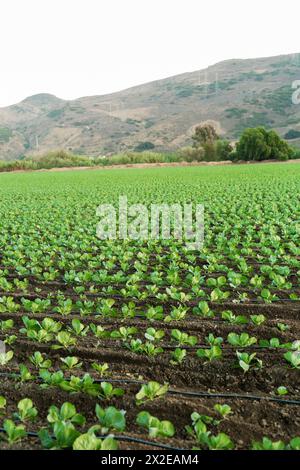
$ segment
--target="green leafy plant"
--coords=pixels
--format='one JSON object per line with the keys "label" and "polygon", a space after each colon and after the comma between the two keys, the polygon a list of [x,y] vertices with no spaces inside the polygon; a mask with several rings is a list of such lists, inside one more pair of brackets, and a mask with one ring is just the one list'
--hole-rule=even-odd
{"label": "green leafy plant", "polygon": [[27,398],[25,398],[20,401],[19,402],[17,406],[18,408],[18,412],[14,414],[15,419],[22,421],[22,422],[31,421],[35,420],[38,414],[38,413],[37,409],[33,406],[33,401]]}
{"label": "green leafy plant", "polygon": [[176,342],[179,346],[189,345],[190,346],[195,346],[197,343],[197,337],[195,336],[191,336],[184,332],[181,332],[181,331],[177,329],[173,329],[171,332],[171,339]]}
{"label": "green leafy plant", "polygon": [[125,414],[125,410],[119,410],[112,406],[105,408],[101,408],[97,403],[96,408],[96,415],[100,423],[100,427],[99,430],[102,435],[115,431],[120,432],[124,432],[126,425]]}
{"label": "green leafy plant", "polygon": [[298,351],[289,351],[284,354],[284,355],[285,360],[293,367],[291,368],[300,369],[300,352]]}
{"label": "green leafy plant", "polygon": [[256,353],[249,354],[247,353],[242,353],[238,351],[236,353],[238,359],[238,363],[241,368],[243,369],[244,373],[248,372],[251,368],[262,368],[262,361],[256,357]]}
{"label": "green leafy plant", "polygon": [[214,407],[215,410],[221,415],[223,419],[227,418],[228,415],[233,413],[230,406],[226,404],[222,405],[223,404],[215,404]]}
{"label": "green leafy plant", "polygon": [[27,434],[24,425],[16,425],[12,420],[6,419],[3,424],[3,428],[5,432],[4,437],[7,442],[11,445],[21,440],[27,436]]}
{"label": "green leafy plant", "polygon": [[212,346],[211,348],[207,349],[198,349],[197,351],[197,355],[200,359],[201,358],[208,360],[210,362],[214,360],[218,360],[222,358],[222,349],[218,346]]}
{"label": "green leafy plant", "polygon": [[108,437],[104,439],[97,438],[93,432],[89,432],[84,434],[79,435],[75,440],[73,444],[73,450],[78,451],[92,451],[90,450],[97,451],[102,450],[106,451],[111,450],[118,450],[118,443],[112,437]]}
{"label": "green leafy plant", "polygon": [[173,365],[177,365],[182,363],[186,357],[187,353],[187,352],[185,349],[177,348],[171,353],[171,358],[170,363]]}
{"label": "green leafy plant", "polygon": [[146,428],[149,432],[149,437],[154,438],[162,437],[168,438],[173,437],[175,433],[175,429],[173,425],[170,421],[165,421],[167,420],[160,421],[158,418],[151,416],[151,414],[145,411],[143,411],[138,414],[136,422],[140,426]]}
{"label": "green leafy plant", "polygon": [[285,446],[284,442],[280,441],[272,442],[269,438],[265,437],[263,437],[262,441],[256,441],[252,443],[252,450],[265,450],[263,451],[285,450]]}
{"label": "green leafy plant", "polygon": [[227,339],[228,343],[235,347],[241,347],[243,348],[252,346],[252,345],[257,343],[257,339],[254,337],[250,337],[248,333],[242,333],[239,335],[235,333],[229,333]]}
{"label": "green leafy plant", "polygon": [[146,384],[142,385],[141,389],[140,390],[136,395],[136,400],[138,405],[140,405],[152,400],[163,397],[167,392],[169,388],[168,384],[166,384],[162,385],[157,382],[153,381],[151,381]]}
{"label": "green leafy plant", "polygon": [[62,366],[66,369],[70,370],[76,368],[81,368],[82,364],[77,357],[72,356],[68,356],[64,358],[60,358],[61,362],[65,365]]}

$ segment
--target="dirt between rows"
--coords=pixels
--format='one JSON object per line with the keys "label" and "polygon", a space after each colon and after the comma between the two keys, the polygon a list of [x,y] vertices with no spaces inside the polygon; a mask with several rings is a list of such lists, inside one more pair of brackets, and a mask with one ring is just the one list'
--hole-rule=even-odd
{"label": "dirt between rows", "polygon": [[[254,439],[260,440],[261,436],[267,434],[270,438],[286,440],[294,436],[299,432],[300,420],[300,407],[291,405],[280,405],[276,403],[260,401],[247,402],[239,399],[225,399],[188,398],[167,395],[163,398],[150,402],[145,406],[136,406],[134,397],[139,388],[138,386],[126,386],[126,394],[122,397],[115,398],[109,401],[103,400],[80,394],[72,395],[71,400],[78,410],[87,418],[87,423],[83,429],[84,430],[97,422],[94,411],[96,402],[105,407],[111,405],[126,410],[127,429],[124,434],[149,440],[147,434],[135,424],[137,414],[145,408],[153,415],[163,419],[172,420],[177,432],[175,437],[167,440],[167,444],[175,447],[191,449],[196,443],[185,432],[185,426],[191,424],[190,416],[194,411],[218,418],[217,414],[212,407],[217,403],[230,405],[233,413],[229,418],[222,421],[218,427],[211,426],[212,433],[223,432],[229,434],[238,448],[248,448]],[[54,402],[58,407],[68,399],[68,395],[64,392],[57,389],[46,389],[41,392],[35,384],[24,384],[16,389],[9,381],[4,381],[1,387],[8,399],[7,417],[16,410],[16,401],[26,396],[32,399],[39,412],[39,418],[37,422],[29,425],[28,430],[35,432],[41,427],[45,425],[48,409]],[[157,444],[165,441],[158,439]]]}
{"label": "dirt between rows", "polygon": [[[38,351],[44,353],[61,367],[60,357],[65,357],[71,354],[83,361],[81,375],[87,371],[96,378],[101,378],[90,369],[91,362],[104,363],[109,363],[110,378],[142,378],[146,381],[159,379],[160,382],[167,382],[174,387],[179,387],[196,391],[200,390],[241,392],[265,394],[274,394],[279,386],[285,385],[288,389],[291,396],[299,397],[300,385],[300,375],[298,370],[289,368],[285,362],[279,355],[265,350],[257,355],[263,360],[264,369],[252,369],[248,374],[244,374],[241,368],[237,367],[237,362],[232,350],[229,355],[224,354],[222,360],[207,362],[195,356],[189,355],[183,364],[176,366],[170,364],[170,355],[164,354],[154,357],[150,357],[135,354],[129,351],[104,348],[106,349],[75,348],[70,351],[59,350],[59,353],[48,346],[25,341],[18,343],[18,363],[21,359],[34,374],[36,374],[28,360],[28,355]],[[12,362],[11,366],[6,368],[5,372],[16,372],[17,362]],[[79,375],[76,371],[70,374]]]}
{"label": "dirt between rows", "polygon": [[[13,347],[15,355],[12,361],[0,371],[6,373],[17,373],[19,364],[24,363],[34,376],[39,374],[29,361],[29,357],[35,350],[44,353],[52,360],[52,372],[62,367],[61,357],[77,356],[83,364],[79,371],[64,372],[67,379],[72,374],[81,376],[87,372],[95,379],[105,381],[91,367],[93,362],[109,364],[109,379],[128,379],[165,382],[178,391],[251,394],[274,397],[278,386],[286,386],[289,393],[286,398],[300,400],[300,371],[291,368],[283,358],[285,350],[245,348],[247,352],[256,352],[258,358],[263,360],[263,369],[254,369],[246,374],[238,367],[234,351],[225,343],[222,359],[207,363],[195,355],[196,349],[189,350],[185,362],[177,366],[170,364],[170,348],[173,344],[170,335],[170,330],[176,328],[198,337],[199,343],[203,344],[208,333],[223,337],[225,342],[229,332],[240,333],[244,331],[260,340],[276,337],[285,343],[299,339],[299,303],[290,302],[277,304],[210,302],[210,308],[219,313],[228,309],[239,315],[265,314],[266,322],[258,327],[254,325],[234,325],[219,319],[204,319],[193,314],[188,315],[183,321],[167,324],[158,320],[152,323],[142,318],[123,319],[91,315],[80,317],[78,313],[66,316],[48,312],[42,314],[16,313],[1,313],[1,320],[12,318],[15,322],[15,328],[8,333],[17,333],[22,324],[22,315],[41,320],[48,316],[68,326],[73,318],[79,318],[83,324],[92,323],[99,324],[110,330],[117,329],[121,326],[136,326],[139,331],[137,337],[143,338],[143,334],[149,326],[164,329],[166,333],[163,344],[169,347],[163,354],[153,357],[133,353],[124,347],[120,341],[98,341],[91,335],[78,340],[78,344],[70,350],[53,350],[50,344],[35,343],[20,334]],[[171,439],[157,441],[174,447],[191,449],[198,445],[186,433],[185,426],[190,424],[190,416],[193,411],[214,416],[213,405],[217,403],[228,403],[234,412],[216,428],[212,427],[213,434],[224,432],[229,435],[238,449],[250,448],[252,440],[261,440],[264,435],[275,441],[281,439],[286,442],[300,434],[300,406],[282,404],[261,400],[207,398],[168,394],[165,398],[146,403],[144,408],[156,417],[172,421],[177,430],[176,436]],[[7,416],[16,409],[17,401],[25,397],[31,398],[40,412],[39,421],[27,426],[27,430],[36,431],[39,426],[45,426],[47,410],[52,404],[59,405],[66,401],[74,403],[78,411],[86,416],[89,425],[95,424],[94,408],[96,403],[101,403],[105,406],[112,405],[126,410],[128,426],[124,434],[149,440],[147,433],[135,424],[136,415],[143,407],[136,407],[135,396],[141,385],[119,384],[126,392],[124,396],[105,401],[82,394],[69,394],[56,387],[41,389],[39,380],[21,384],[15,379],[2,375],[0,379],[0,393],[8,399]],[[20,444],[20,448],[35,449],[40,447],[36,439],[29,438]],[[136,443],[120,442],[120,449],[150,448]],[[281,333],[276,326],[279,321],[289,325],[289,330]],[[148,303],[136,301],[144,312]],[[165,306],[167,310],[178,303],[175,301]],[[0,441],[0,449],[7,449],[7,444]]]}

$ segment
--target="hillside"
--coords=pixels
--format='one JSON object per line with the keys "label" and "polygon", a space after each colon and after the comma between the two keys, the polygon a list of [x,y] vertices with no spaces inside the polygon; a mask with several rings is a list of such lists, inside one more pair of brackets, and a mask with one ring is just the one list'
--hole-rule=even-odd
{"label": "hillside", "polygon": [[[221,133],[228,138],[236,139],[243,128],[261,125],[274,128],[283,136],[291,129],[300,130],[300,106],[292,103],[292,82],[300,79],[300,54],[267,58],[224,61],[201,71],[187,73],[142,85],[109,95],[86,97],[71,101],[66,101],[49,94],[41,94],[30,97],[18,104],[0,109],[0,159],[11,159],[56,148],[66,148],[76,153],[94,156],[135,148],[139,143],[150,142],[155,145],[155,150],[172,150],[189,143],[191,134],[195,125],[207,120],[215,121]],[[297,144],[300,140],[290,141]]]}

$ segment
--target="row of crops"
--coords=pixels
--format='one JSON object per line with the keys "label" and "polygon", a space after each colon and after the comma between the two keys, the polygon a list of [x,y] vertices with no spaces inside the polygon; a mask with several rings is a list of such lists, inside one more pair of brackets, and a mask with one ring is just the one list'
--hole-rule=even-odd
{"label": "row of crops", "polygon": [[[217,168],[173,168],[0,175],[0,342],[0,449],[113,449],[300,450],[300,338],[299,331],[300,295],[300,167],[296,164],[268,164]],[[121,241],[113,240],[101,241],[96,236],[96,208],[102,203],[118,203],[119,195],[127,195],[129,203],[156,203],[193,202],[205,205],[205,242],[202,251],[190,251],[178,240]]]}

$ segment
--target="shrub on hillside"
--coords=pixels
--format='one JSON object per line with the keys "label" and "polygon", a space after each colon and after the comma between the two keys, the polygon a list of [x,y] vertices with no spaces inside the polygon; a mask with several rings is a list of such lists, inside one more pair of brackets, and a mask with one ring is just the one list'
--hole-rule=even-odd
{"label": "shrub on hillside", "polygon": [[284,138],[288,140],[297,139],[295,138],[300,138],[300,132],[299,130],[291,129],[285,134]]}

